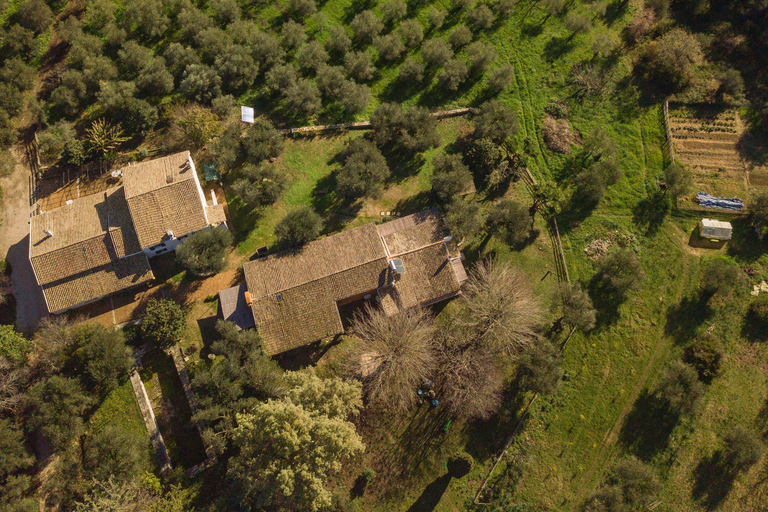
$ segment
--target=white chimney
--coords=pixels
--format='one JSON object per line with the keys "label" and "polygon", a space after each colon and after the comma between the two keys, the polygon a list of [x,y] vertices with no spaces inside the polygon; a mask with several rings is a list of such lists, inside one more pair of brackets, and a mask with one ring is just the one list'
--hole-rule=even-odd
{"label": "white chimney", "polygon": [[54,234],[52,230],[45,229],[44,232],[47,236],[52,237],[54,236]]}
{"label": "white chimney", "polygon": [[169,229],[167,232],[167,236],[172,240],[176,238],[175,237],[172,230]]}

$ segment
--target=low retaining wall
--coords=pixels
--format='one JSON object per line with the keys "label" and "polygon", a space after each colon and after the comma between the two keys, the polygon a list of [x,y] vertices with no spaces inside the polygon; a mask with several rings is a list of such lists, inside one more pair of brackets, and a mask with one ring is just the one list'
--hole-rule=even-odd
{"label": "low retaining wall", "polygon": [[137,369],[133,369],[130,375],[130,378],[140,410],[152,444],[156,452],[162,475],[167,475],[172,469],[170,460],[163,438],[161,434],[144,385],[140,377]]}

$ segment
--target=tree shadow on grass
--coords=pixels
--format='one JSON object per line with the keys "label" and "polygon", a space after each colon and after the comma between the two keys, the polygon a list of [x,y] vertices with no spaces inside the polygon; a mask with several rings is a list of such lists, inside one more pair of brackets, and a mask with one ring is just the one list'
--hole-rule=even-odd
{"label": "tree shadow on grass", "polygon": [[646,236],[651,236],[658,232],[671,208],[670,203],[665,197],[661,191],[658,191],[638,202],[633,209],[633,220],[637,226],[645,229]]}
{"label": "tree shadow on grass", "polygon": [[414,195],[410,196],[403,199],[399,200],[395,207],[395,211],[402,216],[418,212],[431,207],[434,207],[437,203],[431,191],[422,191]]}
{"label": "tree shadow on grass", "polygon": [[704,506],[709,511],[717,509],[730,492],[737,475],[734,471],[730,471],[723,463],[722,458],[722,452],[718,451],[710,457],[702,460],[694,470],[693,474],[694,478],[694,483],[692,491],[693,498]]}
{"label": "tree shadow on grass", "polygon": [[606,25],[610,27],[614,23],[623,17],[626,12],[629,5],[629,0],[617,0],[610,3],[606,8],[605,14],[603,15],[603,19]]}
{"label": "tree shadow on grass", "polygon": [[647,461],[668,447],[672,431],[679,419],[679,415],[670,409],[668,403],[652,395],[646,390],[638,397],[626,419],[619,436],[620,443],[629,451],[642,460]]}
{"label": "tree shadow on grass", "polygon": [[439,477],[427,486],[419,497],[407,510],[407,512],[431,512],[436,508],[449,485],[452,478],[450,474],[447,473]]}
{"label": "tree shadow on grass", "polygon": [[520,421],[523,410],[527,402],[525,393],[520,390],[518,380],[514,379],[504,392],[502,401],[503,405],[500,411],[488,420],[478,420],[471,424],[471,434],[464,449],[476,460],[485,460],[499,452],[503,447],[508,438],[515,429]]}
{"label": "tree shadow on grass", "polygon": [[665,333],[673,338],[676,342],[681,344],[695,337],[698,329],[708,317],[710,313],[707,296],[698,292],[697,294],[685,297],[676,305],[670,307],[667,313],[665,329]]}
{"label": "tree shadow on grass", "polygon": [[592,300],[597,312],[596,328],[598,329],[606,327],[616,322],[620,317],[619,307],[626,301],[626,295],[616,290],[605,282],[602,278],[600,273],[596,273],[591,279],[586,287],[589,295]]}
{"label": "tree shadow on grass", "polygon": [[418,173],[421,168],[426,162],[422,154],[405,154],[401,152],[395,152],[389,151],[384,153],[387,164],[391,172],[391,180],[395,182],[399,182]]}
{"label": "tree shadow on grass", "polygon": [[571,37],[554,37],[545,44],[543,55],[546,61],[551,63],[567,54],[575,48]]}
{"label": "tree shadow on grass", "polygon": [[751,342],[764,342],[768,340],[768,327],[759,319],[757,317],[754,312],[750,309],[747,313],[743,322],[741,332],[742,336]]}

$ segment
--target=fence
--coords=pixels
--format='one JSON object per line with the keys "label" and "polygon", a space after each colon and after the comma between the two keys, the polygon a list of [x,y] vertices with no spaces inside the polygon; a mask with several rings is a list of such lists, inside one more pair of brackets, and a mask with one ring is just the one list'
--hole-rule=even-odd
{"label": "fence", "polygon": [[662,146],[663,146],[664,154],[667,160],[667,163],[670,164],[674,162],[674,151],[672,139],[672,136],[669,119],[669,103],[666,98],[662,106],[662,116],[665,132],[665,140]]}

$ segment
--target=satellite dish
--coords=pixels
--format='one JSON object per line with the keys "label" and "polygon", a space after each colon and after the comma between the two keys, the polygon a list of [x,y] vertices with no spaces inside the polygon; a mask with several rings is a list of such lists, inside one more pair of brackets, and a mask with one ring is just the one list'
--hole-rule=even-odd
{"label": "satellite dish", "polygon": [[241,119],[243,122],[250,123],[254,123],[254,109],[250,107],[241,106]]}

